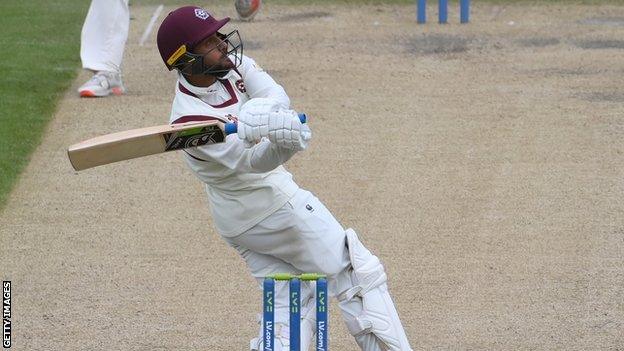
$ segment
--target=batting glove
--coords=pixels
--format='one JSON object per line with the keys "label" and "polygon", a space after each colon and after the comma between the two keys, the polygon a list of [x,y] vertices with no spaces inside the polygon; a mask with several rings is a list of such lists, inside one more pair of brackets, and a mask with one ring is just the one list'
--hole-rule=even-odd
{"label": "batting glove", "polygon": [[269,116],[271,112],[275,112],[280,110],[281,106],[276,100],[265,98],[254,98],[243,104],[239,112],[237,133],[239,138],[248,142],[249,143],[257,143],[264,137],[268,137]]}
{"label": "batting glove", "polygon": [[279,110],[281,111],[271,113],[269,119],[269,128],[268,137],[271,142],[283,148],[299,151],[304,150],[312,136],[312,133],[308,125],[301,122],[297,113],[292,110]]}
{"label": "batting glove", "polygon": [[300,151],[305,149],[312,135],[310,128],[305,124],[301,123],[297,113],[292,110],[284,110],[278,102],[274,100],[266,98],[256,98],[250,100],[242,106],[239,112],[237,133],[239,138],[250,144],[258,143],[262,138],[267,138],[273,143],[284,148]]}

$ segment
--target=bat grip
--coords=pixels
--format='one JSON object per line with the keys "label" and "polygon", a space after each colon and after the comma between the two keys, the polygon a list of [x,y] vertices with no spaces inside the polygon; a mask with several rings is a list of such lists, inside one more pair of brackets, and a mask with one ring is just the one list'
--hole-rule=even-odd
{"label": "bat grip", "polygon": [[[237,133],[237,124],[235,123],[226,123],[225,126],[225,131],[226,135],[233,134]],[[307,121],[307,117],[305,113],[299,113],[298,116],[301,123],[306,123]]]}

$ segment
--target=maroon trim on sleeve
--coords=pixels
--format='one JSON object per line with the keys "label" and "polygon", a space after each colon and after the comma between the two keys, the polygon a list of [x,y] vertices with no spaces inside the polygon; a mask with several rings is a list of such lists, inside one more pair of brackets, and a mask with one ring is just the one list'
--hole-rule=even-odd
{"label": "maroon trim on sleeve", "polygon": [[170,124],[177,124],[191,122],[196,122],[211,121],[213,120],[222,122],[226,123],[227,121],[218,117],[203,115],[187,115],[185,116],[179,117],[179,118],[175,120]]}

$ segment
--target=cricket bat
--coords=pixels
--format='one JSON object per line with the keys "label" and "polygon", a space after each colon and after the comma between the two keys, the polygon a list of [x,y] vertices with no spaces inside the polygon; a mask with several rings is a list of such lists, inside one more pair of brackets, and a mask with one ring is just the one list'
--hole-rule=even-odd
{"label": "cricket bat", "polygon": [[[118,132],[89,139],[73,145],[68,148],[68,157],[74,169],[78,171],[98,166],[145,156],[177,150],[224,142],[228,134],[237,133],[237,125],[233,123],[225,123],[218,121],[207,121],[155,126]],[[298,115],[302,123],[306,123],[306,115],[302,113]]]}

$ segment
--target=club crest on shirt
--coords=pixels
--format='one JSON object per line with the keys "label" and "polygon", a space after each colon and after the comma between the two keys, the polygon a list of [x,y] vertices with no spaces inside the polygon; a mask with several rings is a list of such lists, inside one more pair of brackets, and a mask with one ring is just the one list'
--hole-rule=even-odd
{"label": "club crest on shirt", "polygon": [[242,79],[241,80],[237,80],[235,84],[238,90],[242,93],[246,93],[246,90],[245,85]]}
{"label": "club crest on shirt", "polygon": [[206,20],[209,16],[208,12],[207,12],[203,9],[199,9],[199,8],[194,10],[196,17],[197,17],[203,20]]}

